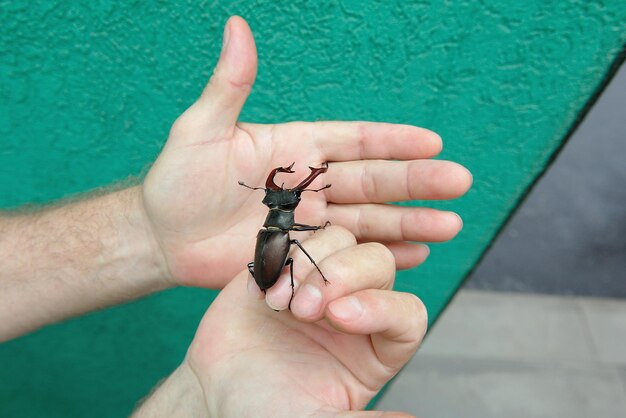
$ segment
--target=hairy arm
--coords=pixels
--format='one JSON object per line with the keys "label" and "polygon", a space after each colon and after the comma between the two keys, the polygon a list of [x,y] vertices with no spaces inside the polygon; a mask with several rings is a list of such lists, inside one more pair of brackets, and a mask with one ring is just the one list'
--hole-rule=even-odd
{"label": "hairy arm", "polygon": [[50,323],[96,309],[135,298],[169,286],[168,271],[160,249],[145,215],[140,186],[28,214],[1,214],[0,219],[0,324],[0,341],[16,337]]}

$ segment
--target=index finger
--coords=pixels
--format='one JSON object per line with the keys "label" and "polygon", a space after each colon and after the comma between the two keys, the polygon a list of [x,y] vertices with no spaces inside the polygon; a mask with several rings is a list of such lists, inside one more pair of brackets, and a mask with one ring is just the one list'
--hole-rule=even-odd
{"label": "index finger", "polygon": [[314,143],[327,161],[345,161],[375,159],[411,160],[434,157],[441,152],[442,146],[441,138],[436,133],[424,128],[408,125],[358,121],[360,122],[311,122],[311,132]]}

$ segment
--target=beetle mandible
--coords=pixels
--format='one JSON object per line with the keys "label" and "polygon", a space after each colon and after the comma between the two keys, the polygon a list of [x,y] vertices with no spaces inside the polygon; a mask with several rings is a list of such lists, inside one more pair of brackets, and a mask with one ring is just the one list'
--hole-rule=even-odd
{"label": "beetle mandible", "polygon": [[320,168],[309,167],[312,173],[294,188],[288,189],[275,185],[274,178],[277,173],[295,173],[292,169],[295,163],[289,166],[276,168],[271,171],[266,181],[265,187],[251,187],[239,180],[239,184],[253,190],[265,190],[265,196],[262,203],[269,207],[269,211],[262,228],[257,235],[254,262],[249,263],[247,267],[259,287],[264,293],[276,283],[284,266],[290,266],[290,273],[292,293],[289,305],[289,310],[294,294],[293,267],[293,259],[289,256],[290,245],[297,245],[317,269],[323,279],[325,284],[329,283],[315,262],[297,239],[290,239],[289,231],[315,231],[324,228],[329,222],[322,226],[314,226],[295,223],[294,212],[301,199],[301,193],[305,191],[318,192],[332,186],[328,184],[318,189],[306,189],[318,176],[328,170],[328,164],[324,163]]}

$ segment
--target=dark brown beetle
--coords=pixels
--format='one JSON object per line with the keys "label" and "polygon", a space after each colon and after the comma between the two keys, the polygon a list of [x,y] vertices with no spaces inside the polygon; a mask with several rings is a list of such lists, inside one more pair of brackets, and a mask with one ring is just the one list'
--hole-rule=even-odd
{"label": "dark brown beetle", "polygon": [[[288,257],[290,246],[294,244],[298,246],[314,265],[327,285],[327,280],[313,259],[302,246],[298,240],[290,239],[289,231],[312,231],[323,229],[328,223],[323,226],[314,226],[296,223],[294,217],[294,212],[301,199],[301,193],[305,191],[318,192],[332,186],[328,184],[319,189],[306,189],[316,177],[327,171],[329,165],[325,164],[319,168],[309,167],[312,173],[293,189],[285,189],[276,185],[273,179],[277,173],[295,173],[292,169],[295,163],[287,167],[279,167],[272,170],[267,179],[265,187],[250,187],[240,181],[239,184],[254,190],[265,190],[265,196],[262,203],[269,207],[269,212],[263,225],[257,236],[254,261],[248,264],[248,269],[259,287],[264,293],[276,283],[284,266],[289,265],[292,291],[292,300],[294,295],[293,268],[293,259]],[[289,309],[291,304],[290,298]]]}

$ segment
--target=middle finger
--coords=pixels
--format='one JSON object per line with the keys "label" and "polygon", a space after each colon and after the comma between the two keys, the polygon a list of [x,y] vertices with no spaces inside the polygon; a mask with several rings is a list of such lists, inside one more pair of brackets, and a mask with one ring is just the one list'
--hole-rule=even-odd
{"label": "middle finger", "polygon": [[331,188],[325,190],[327,201],[334,203],[380,203],[413,200],[433,200],[452,199],[462,195],[470,188],[472,181],[472,176],[466,168],[454,162],[438,160],[391,161],[383,160],[370,160],[332,163],[324,178],[324,182],[332,184]]}

